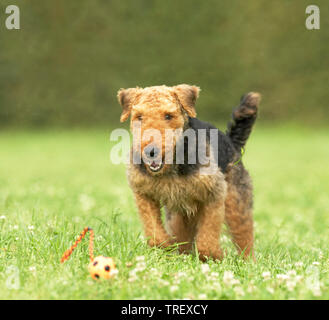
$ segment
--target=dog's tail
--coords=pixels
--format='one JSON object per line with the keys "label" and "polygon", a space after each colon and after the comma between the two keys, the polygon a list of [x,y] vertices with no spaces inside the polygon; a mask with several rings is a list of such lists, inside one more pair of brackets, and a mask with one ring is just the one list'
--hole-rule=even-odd
{"label": "dog's tail", "polygon": [[239,107],[234,110],[232,116],[232,121],[228,125],[226,134],[230,138],[234,145],[236,149],[240,151],[245,145],[248,138],[250,134],[254,123],[257,117],[258,106],[261,98],[260,93],[250,92],[242,97],[240,103]]}

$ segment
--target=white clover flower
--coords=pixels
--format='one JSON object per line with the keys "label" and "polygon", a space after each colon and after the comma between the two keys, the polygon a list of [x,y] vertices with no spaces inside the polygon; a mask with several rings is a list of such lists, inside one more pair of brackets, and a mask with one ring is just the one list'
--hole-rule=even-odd
{"label": "white clover flower", "polygon": [[33,225],[29,225],[31,226],[28,226],[28,230],[30,231],[34,230],[34,226]]}
{"label": "white clover flower", "polygon": [[134,269],[129,272],[129,276],[128,280],[129,282],[133,282],[137,280],[136,270]]}
{"label": "white clover flower", "polygon": [[266,290],[271,294],[274,294],[274,289],[273,288],[268,286],[267,288],[266,286]]}
{"label": "white clover flower", "polygon": [[186,275],[186,272],[180,271],[175,275],[177,278],[182,278],[186,277],[187,273]]}
{"label": "white clover flower", "polygon": [[157,275],[160,274],[159,270],[155,268],[151,268],[149,269],[150,273]]}
{"label": "white clover flower", "polygon": [[279,283],[281,283],[289,279],[289,276],[285,274],[277,274],[276,277],[279,281]]}
{"label": "white clover flower", "polygon": [[250,293],[254,292],[257,288],[254,284],[253,280],[252,283],[251,281],[248,285],[247,292]]}
{"label": "white clover flower", "polygon": [[271,272],[267,271],[266,271],[262,273],[262,278],[263,276],[264,280],[269,280],[271,277]]}
{"label": "white clover flower", "polygon": [[289,270],[287,273],[287,274],[289,277],[293,277],[296,276],[296,271],[294,270]]}
{"label": "white clover flower", "polygon": [[134,276],[130,276],[128,279],[128,282],[133,282],[137,280],[137,276],[135,274]]}
{"label": "white clover flower", "polygon": [[234,291],[236,294],[236,295],[240,296],[244,296],[245,294],[243,289],[241,288],[243,287],[237,286],[235,288],[234,286]]}
{"label": "white clover flower", "polygon": [[296,282],[293,280],[289,280],[286,282],[286,286],[288,290],[289,291],[293,291],[296,285]]}
{"label": "white clover flower", "polygon": [[179,287],[176,285],[174,285],[170,287],[170,291],[173,292],[177,291]]}
{"label": "white clover flower", "polygon": [[36,271],[36,267],[35,266],[31,266],[30,268],[29,266],[29,271],[31,272],[35,272]]}
{"label": "white clover flower", "polygon": [[0,215],[0,220],[5,220],[6,218],[6,216],[2,215],[1,217]]}
{"label": "white clover flower", "polygon": [[217,291],[217,292],[221,291],[222,288],[221,287],[220,283],[217,281],[216,281],[212,283],[211,288]]}
{"label": "white clover flower", "polygon": [[232,281],[232,285],[236,285],[240,284],[240,280],[238,279],[233,279]]}
{"label": "white clover flower", "polygon": [[201,300],[206,300],[207,299],[207,295],[203,293],[201,294],[199,294],[198,298]]}
{"label": "white clover flower", "polygon": [[233,272],[229,271],[225,271],[223,277],[223,281],[225,285],[232,285],[235,279],[234,280],[234,276]]}
{"label": "white clover flower", "polygon": [[166,280],[160,279],[159,282],[164,286],[169,286],[170,283]]}
{"label": "white clover flower", "polygon": [[137,270],[133,269],[129,271],[129,276],[135,276],[136,275],[136,271]]}
{"label": "white clover flower", "polygon": [[321,265],[320,264],[320,262],[316,261],[315,261],[311,264],[315,266]]}
{"label": "white clover flower", "polygon": [[210,270],[210,268],[208,264],[202,264],[201,267],[201,272],[205,274],[209,272]]}
{"label": "white clover flower", "polygon": [[224,280],[230,280],[234,279],[234,273],[230,271],[225,271],[223,277]]}
{"label": "white clover flower", "polygon": [[135,269],[137,272],[143,271],[146,269],[146,265],[145,262],[138,262]]}
{"label": "white clover flower", "polygon": [[213,272],[209,275],[209,279],[212,281],[217,281],[219,279],[219,275],[218,272]]}
{"label": "white clover flower", "polygon": [[18,230],[19,226],[18,228],[18,225],[14,225],[13,228],[13,230]]}
{"label": "white clover flower", "polygon": [[117,269],[113,269],[112,271],[111,269],[111,274],[112,276],[116,276],[119,272],[119,270]]}
{"label": "white clover flower", "polygon": [[145,256],[137,256],[136,259],[137,262],[141,262],[145,261]]}
{"label": "white clover flower", "polygon": [[316,296],[321,296],[322,294],[322,293],[319,286],[318,286],[312,289],[312,291],[313,295]]}
{"label": "white clover flower", "polygon": [[295,267],[299,268],[303,266],[304,265],[303,262],[296,262],[295,265]]}

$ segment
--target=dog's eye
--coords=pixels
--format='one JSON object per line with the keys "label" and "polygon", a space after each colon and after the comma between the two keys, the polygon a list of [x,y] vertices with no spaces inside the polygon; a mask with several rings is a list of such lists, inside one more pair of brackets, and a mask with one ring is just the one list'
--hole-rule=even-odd
{"label": "dog's eye", "polygon": [[136,117],[138,121],[142,121],[142,117],[143,116],[139,115]]}
{"label": "dog's eye", "polygon": [[165,116],[165,120],[170,120],[174,117],[170,114],[166,114]]}

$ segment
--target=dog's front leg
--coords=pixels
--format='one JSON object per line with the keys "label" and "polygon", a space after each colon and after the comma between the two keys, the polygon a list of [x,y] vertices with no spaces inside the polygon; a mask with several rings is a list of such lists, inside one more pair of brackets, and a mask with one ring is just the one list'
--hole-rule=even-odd
{"label": "dog's front leg", "polygon": [[145,235],[148,240],[148,244],[151,246],[168,247],[173,243],[171,238],[165,229],[162,222],[161,217],[160,205],[155,201],[143,195],[136,193],[135,197],[138,209],[143,223]]}
{"label": "dog's front leg", "polygon": [[225,206],[223,200],[218,200],[218,201],[207,204],[202,207],[199,212],[198,217],[199,220],[197,226],[196,244],[199,254],[200,260],[205,261],[209,258],[218,259],[218,260],[222,259],[222,252],[219,245],[219,241],[221,229],[223,223],[225,212]]}

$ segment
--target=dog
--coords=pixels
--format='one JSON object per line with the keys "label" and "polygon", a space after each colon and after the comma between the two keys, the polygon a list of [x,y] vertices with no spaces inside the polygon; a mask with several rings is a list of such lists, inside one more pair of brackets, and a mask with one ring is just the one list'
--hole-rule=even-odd
{"label": "dog", "polygon": [[[172,87],[162,86],[122,89],[118,90],[118,100],[122,107],[121,122],[127,121],[130,116],[130,127],[135,139],[135,124],[139,125],[141,135],[152,129],[156,129],[161,135],[156,138],[148,136],[138,144],[139,149],[134,145],[131,149],[130,163],[127,171],[128,181],[133,192],[149,245],[165,248],[176,243],[181,253],[190,253],[194,248],[203,262],[208,259],[221,260],[223,255],[219,242],[222,225],[226,224],[240,255],[254,258],[253,241],[253,196],[251,179],[241,160],[242,152],[256,119],[260,97],[260,93],[250,92],[242,97],[239,105],[233,112],[232,119],[228,125],[226,133],[221,132],[215,127],[196,118],[195,104],[199,95],[200,87],[182,84]],[[186,147],[186,140],[184,134],[188,130],[194,132],[196,137],[191,149],[183,148],[183,159],[187,159],[190,154],[195,155],[198,160],[194,163],[166,162],[163,155],[170,154],[170,148],[175,159],[177,155],[177,146]],[[198,149],[202,129],[206,134],[205,146],[207,154],[216,162],[215,170],[210,174],[202,174],[202,170],[208,168],[199,158]],[[165,137],[170,130],[176,131],[171,147]],[[213,148],[214,143],[210,141],[212,131],[218,134],[215,140],[218,149]],[[161,211],[162,206],[165,210],[165,225],[162,221]],[[140,162],[136,161],[136,154],[140,156]]]}

